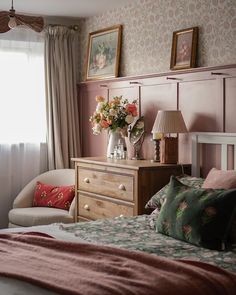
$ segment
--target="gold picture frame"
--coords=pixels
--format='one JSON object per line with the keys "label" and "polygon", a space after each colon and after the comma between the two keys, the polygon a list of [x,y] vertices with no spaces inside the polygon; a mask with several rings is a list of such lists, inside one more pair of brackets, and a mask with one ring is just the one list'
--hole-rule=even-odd
{"label": "gold picture frame", "polygon": [[191,28],[190,28],[173,32],[172,46],[171,55],[170,69],[172,70],[185,69],[196,67],[197,63],[197,54],[198,32],[198,27],[193,27]]}
{"label": "gold picture frame", "polygon": [[86,80],[95,80],[100,79],[113,78],[118,77],[119,66],[121,46],[121,41],[122,27],[120,24],[115,26],[93,32],[89,34],[88,46],[87,50],[86,73]]}

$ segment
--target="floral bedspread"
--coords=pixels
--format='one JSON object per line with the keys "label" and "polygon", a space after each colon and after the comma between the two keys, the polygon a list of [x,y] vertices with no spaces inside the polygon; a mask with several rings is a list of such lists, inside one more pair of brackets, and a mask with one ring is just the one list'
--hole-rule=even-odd
{"label": "floral bedspread", "polygon": [[61,229],[70,232],[88,242],[99,244],[103,244],[134,250],[139,250],[158,255],[175,259],[181,259],[196,260],[217,265],[225,269],[236,272],[236,249],[224,252],[205,249],[158,233],[150,227],[150,216],[146,215],[141,215],[139,216],[97,220],[90,222],[83,222],[70,225],[61,225]]}

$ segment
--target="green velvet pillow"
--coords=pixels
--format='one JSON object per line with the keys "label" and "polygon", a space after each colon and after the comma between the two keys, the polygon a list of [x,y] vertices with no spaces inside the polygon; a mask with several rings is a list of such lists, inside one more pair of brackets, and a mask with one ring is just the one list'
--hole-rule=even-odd
{"label": "green velvet pillow", "polygon": [[[160,211],[161,207],[165,200],[167,191],[168,191],[170,183],[169,183],[162,188],[162,189],[155,193],[147,203],[145,206],[145,208],[149,208],[154,209],[159,208]],[[204,179],[203,178],[195,177],[187,175],[181,175],[183,176],[178,176],[176,177],[179,181],[188,186],[196,188],[200,188],[202,185],[204,181]]]}
{"label": "green velvet pillow", "polygon": [[221,250],[225,249],[230,226],[236,205],[236,189],[227,190],[219,189],[201,189],[190,188],[180,182],[172,175],[170,182],[170,186],[167,192],[166,200],[161,209],[160,214],[156,222],[156,230],[159,232],[178,239],[200,246],[211,249]]}

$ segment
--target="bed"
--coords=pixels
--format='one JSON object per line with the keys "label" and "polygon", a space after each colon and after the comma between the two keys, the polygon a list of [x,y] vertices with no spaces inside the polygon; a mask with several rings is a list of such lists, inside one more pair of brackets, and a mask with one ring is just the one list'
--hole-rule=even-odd
{"label": "bed", "polygon": [[[1,278],[0,283],[1,294],[7,295],[18,294],[105,294],[191,294],[236,294],[236,246],[232,242],[227,251],[211,250],[205,247],[195,245],[156,231],[149,223],[153,220],[151,215],[141,215],[132,217],[122,217],[71,224],[56,224],[26,228],[5,229],[0,231],[1,254],[0,267]],[[227,145],[236,147],[236,134],[218,133],[194,133],[192,137],[192,171],[195,176],[199,176],[201,149],[202,143],[221,145],[221,161],[223,170],[227,168],[228,158]],[[54,260],[53,253],[58,251],[60,260]],[[18,272],[13,274],[14,265],[18,265]],[[83,256],[78,258],[78,252],[83,252]],[[93,261],[89,261],[90,256]]]}

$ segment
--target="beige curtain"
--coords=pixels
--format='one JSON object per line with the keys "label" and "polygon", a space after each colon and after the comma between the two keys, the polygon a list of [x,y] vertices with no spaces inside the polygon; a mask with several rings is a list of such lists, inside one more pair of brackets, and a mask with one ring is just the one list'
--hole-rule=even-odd
{"label": "beige curtain", "polygon": [[45,54],[46,96],[47,118],[47,133],[48,151],[49,169],[56,169],[73,167],[73,163],[71,161],[71,157],[80,157],[80,138],[79,129],[78,108],[76,82],[76,55],[77,34],[75,31],[63,26],[48,26],[45,30]]}

